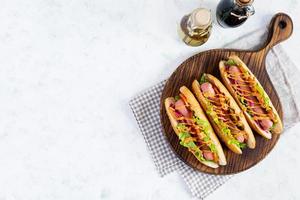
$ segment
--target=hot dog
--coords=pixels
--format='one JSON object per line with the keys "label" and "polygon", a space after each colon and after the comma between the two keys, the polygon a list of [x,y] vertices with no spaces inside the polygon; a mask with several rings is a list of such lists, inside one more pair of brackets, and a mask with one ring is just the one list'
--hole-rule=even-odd
{"label": "hot dog", "polygon": [[248,146],[251,149],[255,148],[256,143],[254,136],[250,127],[247,122],[245,117],[242,111],[228,91],[218,79],[213,76],[209,74],[203,74],[200,81],[194,79],[192,86],[194,92],[202,107],[205,111],[209,120],[214,128],[216,133],[227,146],[229,149],[238,154],[242,154],[242,149]]}
{"label": "hot dog", "polygon": [[221,145],[205,115],[202,109],[194,96],[190,90],[186,86],[181,86],[179,95],[174,98],[173,97],[169,97],[165,99],[165,105],[166,111],[174,131],[179,138],[181,145],[185,147],[203,164],[212,168],[216,168],[220,165],[226,165],[226,159]]}
{"label": "hot dog", "polygon": [[280,118],[269,97],[259,82],[253,74],[245,64],[239,57],[235,56],[230,56],[227,61],[221,61],[219,64],[220,73],[223,80],[228,89],[239,105],[242,109],[246,117],[248,122],[253,129],[258,133],[264,137],[268,139],[272,139],[272,134],[279,134],[283,131],[283,126]]}

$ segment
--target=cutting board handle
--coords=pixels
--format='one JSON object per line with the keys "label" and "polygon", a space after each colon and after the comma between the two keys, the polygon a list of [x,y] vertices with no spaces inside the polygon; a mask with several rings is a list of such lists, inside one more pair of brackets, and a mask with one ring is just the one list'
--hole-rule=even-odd
{"label": "cutting board handle", "polygon": [[267,54],[270,49],[277,44],[289,38],[291,35],[293,31],[293,24],[292,20],[289,15],[288,15],[284,13],[277,13],[272,19],[268,28],[269,32],[268,38],[266,42],[263,46],[261,50],[264,54]]}

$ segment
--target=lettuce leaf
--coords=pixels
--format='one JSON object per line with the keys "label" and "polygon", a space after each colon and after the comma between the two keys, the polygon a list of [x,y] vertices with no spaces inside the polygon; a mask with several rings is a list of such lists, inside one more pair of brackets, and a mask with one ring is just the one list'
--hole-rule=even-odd
{"label": "lettuce leaf", "polygon": [[[209,129],[209,125],[208,121],[203,120],[196,116],[193,117],[193,118],[196,123],[201,126],[202,126],[203,129],[202,130],[206,136],[203,139],[204,142],[207,142],[211,140],[210,135]],[[212,152],[216,152],[216,148],[214,144],[212,142],[209,146],[209,147]]]}
{"label": "lettuce leaf", "polygon": [[186,132],[180,132],[179,135],[179,139],[182,140],[186,140],[184,139],[188,138],[192,136],[188,133]]}
{"label": "lettuce leaf", "polygon": [[241,103],[245,106],[247,106],[247,102],[246,102],[245,98],[239,95],[238,96],[238,97]]}
{"label": "lettuce leaf", "polygon": [[185,147],[193,149],[198,148],[196,145],[193,141],[185,142],[186,141],[181,141],[180,144]]}
{"label": "lettuce leaf", "polygon": [[223,126],[221,129],[222,133],[223,133],[227,135],[231,135],[231,131],[230,130],[227,126]]}
{"label": "lettuce leaf", "polygon": [[241,148],[242,149],[246,148],[247,146],[245,143],[241,143],[235,139],[232,139],[228,141],[228,144],[234,144]]}
{"label": "lettuce leaf", "polygon": [[203,141],[206,142],[210,141],[210,138],[207,136],[203,138]]}
{"label": "lettuce leaf", "polygon": [[200,84],[202,84],[208,81],[206,79],[206,74],[204,73],[201,77],[199,81]]}
{"label": "lettuce leaf", "polygon": [[215,153],[216,151],[217,153],[217,150],[215,144],[211,143],[209,146],[209,147],[211,150],[211,151]]}
{"label": "lettuce leaf", "polygon": [[206,161],[206,160],[203,156],[202,152],[199,150],[200,151],[195,151],[194,154],[197,159],[201,161]]}
{"label": "lettuce leaf", "polygon": [[273,124],[270,128],[269,130],[270,132],[276,127],[277,123],[273,123]]}
{"label": "lettuce leaf", "polygon": [[219,120],[217,115],[215,111],[214,112],[213,107],[208,101],[207,99],[207,108],[206,113],[212,117],[214,122],[216,123],[214,124],[219,124]]}
{"label": "lettuce leaf", "polygon": [[187,133],[187,128],[184,124],[180,123],[179,123],[176,128],[177,128],[178,132],[181,133]]}
{"label": "lettuce leaf", "polygon": [[179,133],[178,135],[180,140],[180,145],[181,145],[188,148],[194,154],[197,159],[201,161],[205,161],[205,157],[204,159],[202,152],[199,148],[195,143],[194,141],[190,141],[186,142],[186,139],[191,138],[191,136],[189,132],[188,134],[187,128],[184,124],[180,123],[176,127]]}
{"label": "lettuce leaf", "polygon": [[203,127],[203,128],[207,130],[209,126],[209,125],[208,121],[198,118],[200,117],[194,116],[193,115],[193,120],[199,125]]}
{"label": "lettuce leaf", "polygon": [[233,65],[237,65],[234,60],[230,59],[224,64],[232,66]]}
{"label": "lettuce leaf", "polygon": [[[228,144],[235,144],[241,148],[242,149],[246,147],[247,145],[245,143],[241,143],[235,139],[231,133],[231,131],[228,127],[224,122],[219,120],[216,114],[216,117],[213,117],[214,122],[220,126],[221,128],[221,132],[231,138],[232,139],[228,141]],[[210,113],[211,116],[214,116],[215,112],[213,110],[213,113]]]}
{"label": "lettuce leaf", "polygon": [[269,98],[265,93],[264,89],[258,84],[257,83],[255,87],[256,89],[263,99],[264,103],[264,107],[268,110],[270,109],[270,100]]}

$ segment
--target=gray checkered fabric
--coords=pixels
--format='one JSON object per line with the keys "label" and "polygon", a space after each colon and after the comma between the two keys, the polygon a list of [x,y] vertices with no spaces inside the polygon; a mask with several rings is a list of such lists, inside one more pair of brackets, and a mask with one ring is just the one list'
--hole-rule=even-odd
{"label": "gray checkered fabric", "polygon": [[[179,159],[176,156],[170,148],[162,132],[162,127],[160,121],[160,96],[166,81],[163,81],[159,83],[133,98],[130,102],[130,106],[133,112],[139,127],[147,145],[157,170],[161,176],[163,176],[174,171],[178,171],[189,188],[193,196],[202,199],[214,191],[232,177],[232,175],[210,175],[199,172],[186,165]],[[300,78],[300,73],[280,46],[280,44],[270,51],[267,57],[267,70],[279,96],[284,107],[284,121],[285,131],[300,121],[299,108],[299,103],[295,100],[300,98]],[[247,48],[251,47],[259,41],[263,41],[265,39],[264,30],[254,32],[228,45],[228,47],[235,48]]]}
{"label": "gray checkered fabric", "polygon": [[156,167],[160,175],[163,176],[180,168],[178,164],[180,161],[172,151],[170,151],[168,144],[164,137],[162,133],[162,128],[160,122],[160,101],[159,101],[161,93],[166,81],[164,81],[152,87],[148,90],[131,100],[130,105],[137,120],[140,129],[145,139],[147,145],[153,158]]}
{"label": "gray checkered fabric", "polygon": [[206,197],[206,196],[210,194],[232,177],[234,176],[232,175],[213,175],[202,173],[186,165],[183,165],[185,166],[178,171],[189,188],[193,196],[198,197],[196,198],[202,199]]}

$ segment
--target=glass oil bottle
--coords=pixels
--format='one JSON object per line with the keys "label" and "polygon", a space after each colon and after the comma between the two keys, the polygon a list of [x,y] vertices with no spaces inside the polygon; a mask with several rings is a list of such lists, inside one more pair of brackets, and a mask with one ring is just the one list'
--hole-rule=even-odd
{"label": "glass oil bottle", "polygon": [[208,10],[204,8],[198,8],[193,11],[193,12],[189,14],[184,16],[181,20],[179,30],[179,35],[183,42],[190,46],[199,46],[205,43],[209,38],[211,33],[212,25],[212,19],[210,10]]}

